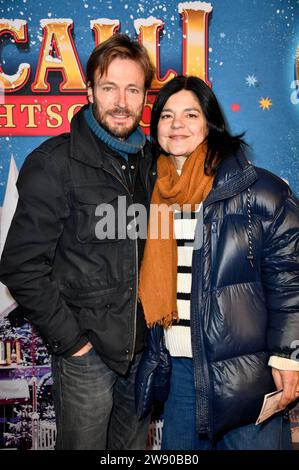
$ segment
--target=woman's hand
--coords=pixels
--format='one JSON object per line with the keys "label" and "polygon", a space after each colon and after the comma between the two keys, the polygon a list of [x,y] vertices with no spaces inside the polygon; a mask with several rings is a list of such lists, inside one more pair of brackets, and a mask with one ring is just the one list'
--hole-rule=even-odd
{"label": "woman's hand", "polygon": [[283,389],[282,397],[278,405],[280,409],[284,409],[287,405],[299,398],[299,371],[281,370],[272,368],[272,374],[277,390]]}

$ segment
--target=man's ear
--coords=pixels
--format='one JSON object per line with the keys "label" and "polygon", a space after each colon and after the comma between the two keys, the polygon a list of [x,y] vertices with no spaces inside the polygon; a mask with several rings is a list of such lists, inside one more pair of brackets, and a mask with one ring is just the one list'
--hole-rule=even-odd
{"label": "man's ear", "polygon": [[93,94],[93,90],[91,86],[89,84],[87,88],[87,93],[88,101],[93,104],[94,102]]}

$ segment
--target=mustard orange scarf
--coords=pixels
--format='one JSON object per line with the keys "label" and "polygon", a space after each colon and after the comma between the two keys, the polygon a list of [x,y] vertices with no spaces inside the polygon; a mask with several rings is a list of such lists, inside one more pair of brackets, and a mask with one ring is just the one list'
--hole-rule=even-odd
{"label": "mustard orange scarf", "polygon": [[[150,327],[157,323],[167,327],[171,325],[174,320],[178,320],[177,301],[177,245],[173,235],[173,205],[177,205],[176,209],[182,209],[183,204],[190,204],[189,210],[195,210],[197,205],[205,199],[212,188],[213,176],[207,176],[204,172],[204,164],[207,148],[206,143],[201,143],[187,159],[184,164],[180,177],[170,157],[163,155],[159,157],[157,164],[158,177],[152,195],[148,235],[140,273],[139,296],[142,303],[147,324]],[[167,210],[158,212],[156,207],[162,207],[166,205]],[[169,233],[163,234],[168,223]]]}

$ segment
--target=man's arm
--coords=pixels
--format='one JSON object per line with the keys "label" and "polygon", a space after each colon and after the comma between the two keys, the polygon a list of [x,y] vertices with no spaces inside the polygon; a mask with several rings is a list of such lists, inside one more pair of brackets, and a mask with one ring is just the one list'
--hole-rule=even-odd
{"label": "man's arm", "polygon": [[8,234],[1,261],[0,272],[0,279],[8,288],[25,313],[26,317],[46,340],[52,353],[61,354],[72,354],[84,346],[88,340],[81,335],[77,322],[71,311],[62,298],[56,281],[51,276],[56,247],[64,227],[64,220],[68,217],[69,213],[65,192],[64,176],[62,166],[58,159],[51,158],[51,155],[36,150],[26,160],[20,172],[17,184],[19,195],[18,205]]}

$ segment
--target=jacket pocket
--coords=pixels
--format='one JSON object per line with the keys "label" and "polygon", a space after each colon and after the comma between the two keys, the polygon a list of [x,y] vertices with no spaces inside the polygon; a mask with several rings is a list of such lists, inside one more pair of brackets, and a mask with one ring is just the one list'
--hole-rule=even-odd
{"label": "jacket pocket", "polygon": [[77,307],[81,308],[86,307],[92,307],[102,303],[103,299],[108,299],[106,298],[114,297],[119,291],[119,286],[109,288],[92,290],[81,288],[81,291],[75,290],[74,292],[68,291],[68,296],[64,291],[64,298],[67,304],[72,307]]}
{"label": "jacket pocket", "polygon": [[[83,244],[110,242],[116,242],[126,237],[126,195],[122,194],[114,188],[110,187],[105,188],[98,186],[81,186],[73,188],[73,202],[76,220],[76,237],[79,242]],[[119,213],[122,216],[119,218]]]}

